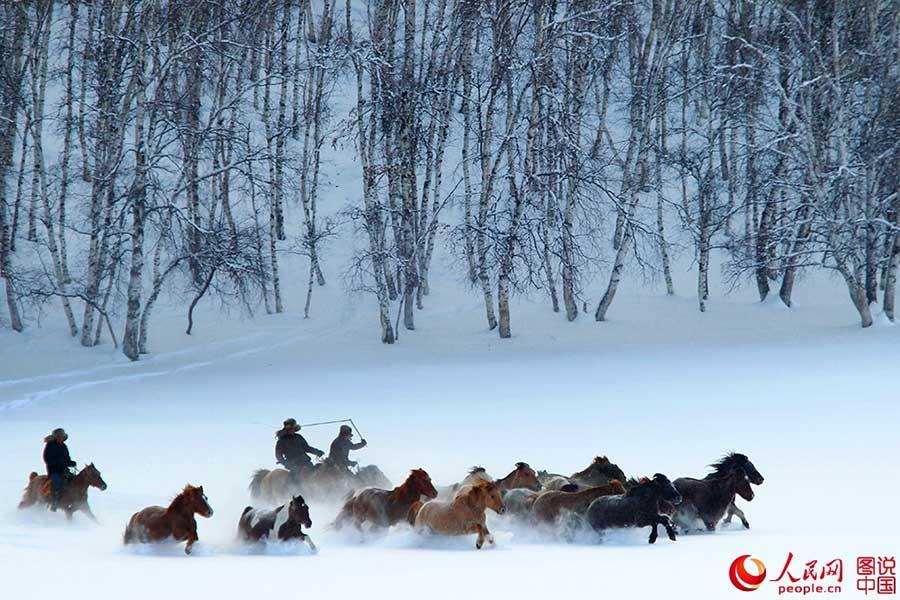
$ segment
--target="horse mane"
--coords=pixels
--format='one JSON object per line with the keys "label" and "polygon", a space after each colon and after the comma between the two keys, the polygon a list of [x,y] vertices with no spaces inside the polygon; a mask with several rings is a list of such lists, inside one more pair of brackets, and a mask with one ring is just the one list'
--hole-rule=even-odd
{"label": "horse mane", "polygon": [[469,469],[468,473],[471,475],[474,475],[478,473],[485,473],[487,469],[481,466],[473,466]]}
{"label": "horse mane", "polygon": [[172,511],[182,506],[187,502],[187,498],[195,493],[199,488],[188,483],[184,488],[170,503],[167,509],[168,511]]}
{"label": "horse mane", "polygon": [[519,461],[521,462],[514,463],[517,470],[523,470],[530,469],[530,465],[528,463]]}
{"label": "horse mane", "polygon": [[737,468],[743,467],[749,460],[745,454],[733,452],[729,452],[717,461],[708,466],[713,469],[713,475],[725,475],[729,472]]}
{"label": "horse mane", "polygon": [[603,455],[604,456],[595,456],[595,457],[592,462],[595,464],[601,464],[608,463],[610,462],[607,456]]}
{"label": "horse mane", "polygon": [[654,480],[644,476],[635,482],[634,478],[629,479],[631,486],[626,493],[631,496],[640,496],[649,493]]}

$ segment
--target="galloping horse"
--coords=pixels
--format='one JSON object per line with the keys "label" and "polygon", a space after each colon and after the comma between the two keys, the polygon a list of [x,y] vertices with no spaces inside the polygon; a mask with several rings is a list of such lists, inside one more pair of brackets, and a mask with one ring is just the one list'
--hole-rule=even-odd
{"label": "galloping horse", "polygon": [[607,484],[589,488],[576,492],[550,491],[540,493],[534,501],[531,508],[531,513],[537,521],[548,523],[556,522],[563,513],[567,511],[582,514],[595,499],[604,496],[624,494],[626,490],[623,484],[618,480],[612,480]]}
{"label": "galloping horse", "polygon": [[676,479],[674,483],[684,500],[675,512],[675,521],[683,531],[692,530],[696,519],[701,520],[708,531],[714,531],[718,523],[726,513],[739,515],[746,529],[750,527],[743,514],[734,504],[735,496],[739,494],[744,500],[752,501],[754,493],[750,484],[754,481],[762,482],[763,478],[745,455],[732,453],[712,465],[714,471],[703,479],[685,478]]}
{"label": "galloping horse", "polygon": [[499,514],[504,514],[505,508],[499,487],[495,483],[487,481],[479,481],[459,489],[452,501],[432,501],[420,504],[415,515],[409,515],[417,530],[447,535],[461,535],[477,533],[476,548],[481,549],[486,539],[492,545],[494,540],[485,523],[485,510],[489,508]]}
{"label": "galloping horse", "polygon": [[[107,485],[98,470],[92,462],[79,472],[63,489],[60,496],[59,506],[64,510],[68,519],[72,519],[73,513],[80,510],[95,522],[98,522],[88,503],[88,487],[94,487],[102,491],[107,489]],[[38,503],[50,504],[50,481],[48,476],[32,472],[18,508],[23,509]]]}
{"label": "galloping horse", "polygon": [[334,523],[335,528],[339,528],[350,521],[360,530],[365,522],[376,528],[387,528],[406,519],[412,506],[420,500],[421,496],[435,498],[437,493],[427,472],[420,468],[412,470],[403,484],[391,490],[376,488],[367,488],[350,493]]}
{"label": "galloping horse", "polygon": [[123,540],[125,544],[136,543],[145,543],[162,541],[170,537],[177,541],[186,541],[185,553],[190,554],[194,543],[198,541],[197,524],[194,514],[207,518],[213,516],[213,510],[209,504],[202,487],[195,487],[188,484],[180,494],[165,508],[158,506],[147,507],[132,516],[124,532]]}
{"label": "galloping horse", "polygon": [[264,539],[275,541],[285,541],[296,539],[306,542],[313,552],[318,551],[311,538],[302,531],[303,526],[311,529],[312,523],[309,513],[309,508],[302,496],[295,496],[290,502],[273,510],[261,510],[249,506],[245,508],[240,518],[238,528],[238,535],[243,541],[258,542]]}
{"label": "galloping horse", "polygon": [[[715,470],[705,478],[715,477],[719,474],[727,470],[732,466],[739,466],[744,469],[751,484],[756,485],[760,485],[764,483],[764,478],[747,456],[740,453],[729,453],[715,463],[710,466]],[[744,528],[749,529],[750,525],[743,511],[737,507],[733,500],[728,508],[724,523],[729,524],[733,516],[738,516]]]}
{"label": "galloping horse", "polygon": [[300,476],[300,481],[297,485],[292,481],[290,472],[284,469],[259,469],[253,474],[249,487],[252,498],[273,504],[284,502],[300,491],[308,496],[331,498],[341,497],[354,490],[369,486],[382,487],[389,487],[391,483],[376,465],[370,465],[360,468],[356,474],[323,463],[314,468],[309,469]]}
{"label": "galloping horse", "polygon": [[626,493],[613,496],[604,496],[595,500],[589,505],[586,515],[589,524],[600,533],[609,528],[626,527],[652,527],[648,542],[653,545],[658,536],[658,526],[663,524],[671,541],[676,541],[676,534],[669,517],[661,512],[660,503],[666,502],[676,505],[681,502],[681,496],[670,480],[664,475],[657,473],[653,478],[633,485]]}

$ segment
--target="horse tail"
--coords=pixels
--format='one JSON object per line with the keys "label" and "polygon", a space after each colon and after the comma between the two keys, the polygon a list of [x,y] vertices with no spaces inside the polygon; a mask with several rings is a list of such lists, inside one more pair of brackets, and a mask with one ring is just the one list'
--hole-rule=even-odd
{"label": "horse tail", "polygon": [[416,500],[410,507],[407,514],[407,520],[410,525],[414,527],[416,520],[417,516],[420,510],[424,504],[421,500]]}
{"label": "horse tail", "polygon": [[258,469],[253,475],[248,488],[253,498],[259,498],[262,494],[262,480],[271,472],[266,469]]}

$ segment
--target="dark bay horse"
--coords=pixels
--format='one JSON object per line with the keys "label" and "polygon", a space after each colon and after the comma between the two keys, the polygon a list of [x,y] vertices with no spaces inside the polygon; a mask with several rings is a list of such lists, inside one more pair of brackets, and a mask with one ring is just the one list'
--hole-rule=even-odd
{"label": "dark bay horse", "polygon": [[714,531],[718,523],[726,513],[737,514],[746,528],[750,527],[743,514],[734,504],[736,495],[750,502],[755,496],[750,483],[762,484],[764,478],[744,454],[731,453],[712,465],[713,471],[703,479],[685,478],[676,479],[674,483],[685,500],[674,513],[676,522],[682,530],[688,531],[694,528],[695,519],[702,521],[707,531]]}
{"label": "dark bay horse", "polygon": [[626,481],[624,472],[615,464],[610,461],[607,456],[596,456],[588,467],[569,476],[565,476],[545,471],[539,471],[538,476],[544,489],[571,492],[581,489],[603,485],[608,483],[615,478],[621,482]]}
{"label": "dark bay horse", "polygon": [[295,496],[290,502],[272,510],[256,509],[249,506],[245,508],[239,520],[238,533],[240,539],[251,542],[259,542],[264,540],[277,541],[286,541],[297,539],[306,543],[313,552],[318,551],[311,538],[302,531],[302,527],[311,528],[312,524],[309,512],[309,508],[302,496]]}
{"label": "dark bay horse", "polygon": [[414,516],[410,513],[409,518],[417,530],[444,535],[461,535],[477,533],[476,548],[481,549],[485,541],[493,545],[494,540],[485,523],[485,510],[490,509],[499,514],[505,513],[505,507],[499,486],[493,482],[482,480],[463,486],[449,502],[436,500],[418,504],[418,509]]}
{"label": "dark bay horse", "polygon": [[412,470],[403,484],[391,490],[376,488],[367,488],[350,493],[333,525],[338,528],[351,521],[358,529],[362,529],[363,524],[368,523],[371,527],[386,528],[396,524],[406,519],[413,504],[420,501],[421,496],[435,498],[437,493],[427,472],[421,468]]}
{"label": "dark bay horse", "polygon": [[589,488],[577,492],[549,491],[540,493],[531,505],[531,513],[536,520],[545,523],[555,523],[565,511],[581,514],[586,511],[591,502],[598,498],[603,496],[623,494],[626,492],[624,485],[618,480],[613,479],[607,484]]}
{"label": "dark bay horse", "polygon": [[660,506],[663,501],[677,506],[681,501],[681,497],[677,489],[665,475],[657,473],[650,479],[635,484],[623,494],[611,496],[603,496],[593,501],[589,506],[586,513],[587,520],[594,530],[601,533],[608,528],[633,527],[652,527],[648,542],[653,544],[658,536],[658,526],[663,525],[671,541],[676,541],[676,534],[668,515],[662,513]]}
{"label": "dark bay horse", "polygon": [[[82,511],[93,521],[98,522],[88,503],[88,488],[94,487],[102,491],[107,489],[107,485],[103,479],[98,469],[91,463],[85,467],[68,482],[61,492],[59,504],[70,521],[75,511]],[[32,472],[18,508],[23,509],[38,503],[50,505],[50,482],[48,477]]]}
{"label": "dark bay horse", "polygon": [[125,544],[158,542],[171,538],[177,541],[186,541],[185,553],[190,554],[194,543],[198,541],[196,514],[209,519],[213,514],[213,510],[209,504],[202,487],[186,485],[183,491],[165,508],[158,506],[147,507],[132,516],[124,532],[123,540]]}

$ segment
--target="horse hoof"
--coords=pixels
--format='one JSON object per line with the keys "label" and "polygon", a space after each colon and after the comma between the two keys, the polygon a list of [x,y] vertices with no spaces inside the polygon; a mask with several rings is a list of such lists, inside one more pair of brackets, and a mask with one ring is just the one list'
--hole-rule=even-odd
{"label": "horse hoof", "polygon": [[483,545],[481,542],[476,542],[476,549],[481,549]]}

